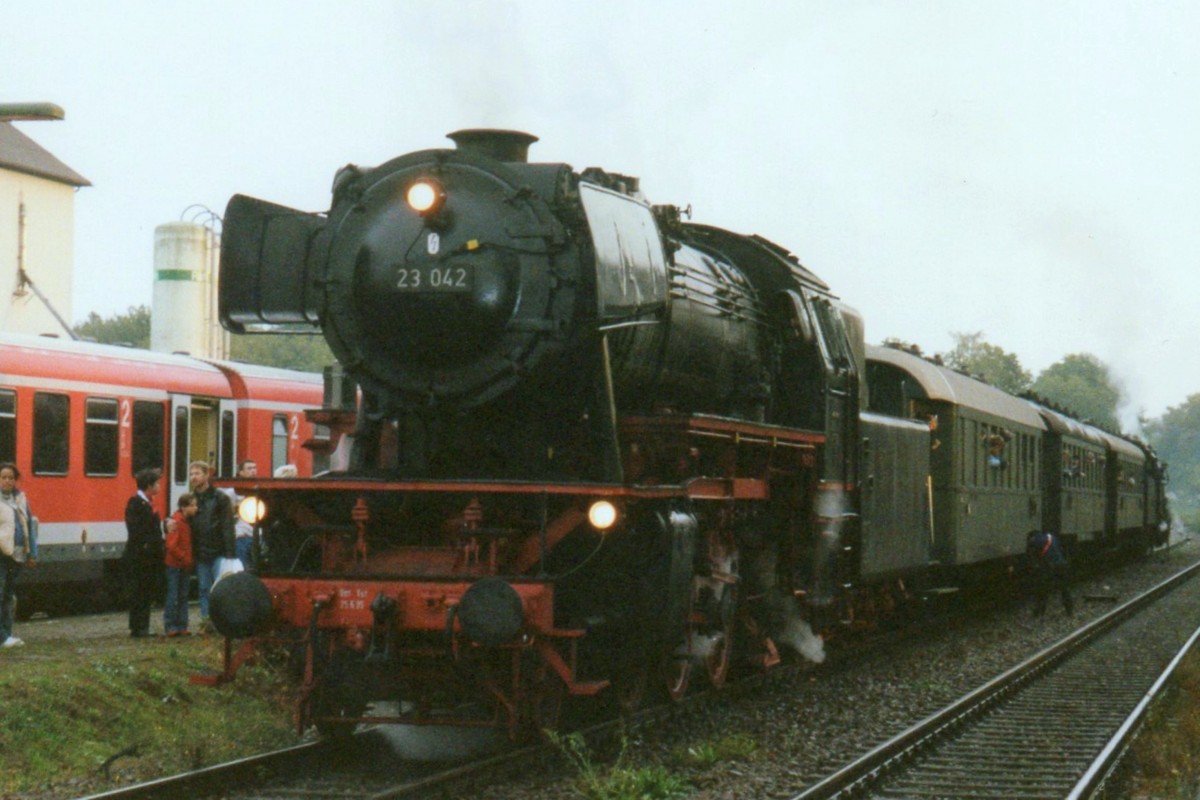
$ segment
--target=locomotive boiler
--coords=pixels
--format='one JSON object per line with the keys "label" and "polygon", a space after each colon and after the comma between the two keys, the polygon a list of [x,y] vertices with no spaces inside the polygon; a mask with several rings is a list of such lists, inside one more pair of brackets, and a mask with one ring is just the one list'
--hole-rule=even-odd
{"label": "locomotive boiler", "polygon": [[514,132],[471,130],[450,134],[458,149],[415,152],[368,171],[348,166],[336,175],[329,215],[304,215],[244,197],[233,198],[225,222],[221,292],[222,321],[234,331],[281,324],[319,326],[344,368],[362,388],[365,401],[359,440],[378,438],[367,426],[387,420],[397,422],[396,462],[382,463],[366,446],[357,451],[355,469],[379,468],[413,476],[620,478],[618,458],[595,459],[573,442],[585,427],[597,445],[612,438],[613,414],[675,411],[824,426],[803,398],[776,392],[784,349],[818,345],[814,322],[827,325],[837,371],[850,372],[851,347],[825,285],[784,251],[765,241],[681,223],[678,208],[645,204],[636,179],[592,169],[576,175],[566,164],[527,164],[525,153],[534,137]]}
{"label": "locomotive boiler", "polygon": [[469,129],[451,135],[456,148],[419,151],[368,170],[348,165],[335,175],[330,212],[311,215],[243,196],[231,199],[224,220],[220,289],[221,321],[233,331],[320,329],[357,391],[332,391],[312,420],[331,429],[327,446],[347,455],[343,469],[311,480],[262,482],[237,488],[261,501],[259,574],[227,579],[214,595],[213,618],[225,634],[250,638],[247,648],[288,629],[305,643],[300,721],[334,731],[356,720],[371,699],[398,699],[408,721],[488,721],[516,731],[548,723],[564,697],[611,693],[631,705],[651,686],[681,697],[694,672],[719,685],[735,660],[766,665],[779,661],[777,643],[805,636],[804,608],[826,609],[858,569],[853,491],[863,349],[861,321],[787,251],[763,239],[687,222],[677,207],[647,204],[634,178],[601,170],[528,162],[529,134]]}

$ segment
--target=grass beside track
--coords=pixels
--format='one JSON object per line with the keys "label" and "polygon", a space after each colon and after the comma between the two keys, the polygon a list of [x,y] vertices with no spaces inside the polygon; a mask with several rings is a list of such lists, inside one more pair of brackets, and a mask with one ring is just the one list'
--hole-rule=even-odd
{"label": "grass beside track", "polygon": [[1125,771],[1126,778],[1118,792],[1120,797],[1153,800],[1194,800],[1200,787],[1200,653],[1193,649],[1180,664],[1162,701],[1151,710],[1146,726],[1132,744],[1132,756]]}
{"label": "grass beside track", "polygon": [[262,664],[244,666],[234,683],[215,688],[190,684],[190,675],[218,669],[221,664],[222,642],[219,637],[158,638],[137,640],[115,634],[99,638],[56,638],[29,642],[26,647],[0,649],[0,797],[45,800],[78,797],[296,743],[284,670]]}

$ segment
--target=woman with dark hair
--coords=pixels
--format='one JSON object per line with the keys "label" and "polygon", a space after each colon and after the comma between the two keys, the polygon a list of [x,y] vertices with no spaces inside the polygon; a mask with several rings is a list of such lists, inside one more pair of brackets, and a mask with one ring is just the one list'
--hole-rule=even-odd
{"label": "woman with dark hair", "polygon": [[151,499],[158,493],[161,483],[161,470],[149,468],[138,472],[134,477],[139,491],[126,502],[125,521],[128,535],[124,555],[129,591],[129,628],[131,636],[137,638],[152,636],[150,629],[150,610],[159,592],[160,580],[163,575],[164,551],[163,522]]}
{"label": "woman with dark hair", "polygon": [[26,497],[16,486],[21,474],[13,463],[0,463],[0,647],[12,647],[24,645],[24,641],[12,635],[16,599],[15,594],[15,584],[18,575],[24,566],[37,567],[37,528]]}

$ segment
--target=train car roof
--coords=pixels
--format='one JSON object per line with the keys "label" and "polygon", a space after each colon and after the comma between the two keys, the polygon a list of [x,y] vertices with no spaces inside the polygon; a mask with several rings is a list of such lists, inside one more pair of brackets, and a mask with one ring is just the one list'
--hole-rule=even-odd
{"label": "train car roof", "polygon": [[1107,448],[1109,443],[1102,430],[1032,401],[1026,401],[1040,413],[1046,421],[1048,429],[1057,434],[1071,436],[1098,446]]}
{"label": "train car roof", "polygon": [[298,390],[320,405],[323,389],[322,375],[236,362],[208,361],[181,354],[164,353],[137,348],[14,333],[0,333],[0,349],[3,353],[4,381],[19,375],[35,376],[39,379],[85,382],[100,388],[106,385],[146,387],[162,391],[225,397],[250,395],[259,400],[295,401]]}
{"label": "train car roof", "polygon": [[1062,413],[1032,401],[1026,401],[1043,415],[1051,430],[1057,433],[1070,435],[1114,451],[1129,458],[1139,461],[1145,460],[1145,451],[1134,442],[1091,425],[1072,418]]}
{"label": "train car roof", "polygon": [[1047,426],[1042,416],[1025,400],[1013,396],[995,387],[946,367],[937,365],[923,358],[895,348],[867,345],[867,361],[886,363],[908,374],[922,389],[929,398],[988,413],[1040,430],[1046,430]]}
{"label": "train car roof", "polygon": [[295,403],[299,398],[303,407],[318,407],[323,403],[324,382],[321,374],[296,371],[241,362],[219,361],[213,360],[208,362],[226,374],[237,398],[252,397],[257,400]]}
{"label": "train car roof", "polygon": [[293,381],[297,383],[323,385],[323,376],[318,373],[300,371],[236,361],[213,360],[205,359],[207,363],[232,369],[247,378],[262,380]]}
{"label": "train car roof", "polygon": [[1146,461],[1146,453],[1144,449],[1136,444],[1120,436],[1103,431],[1099,431],[1112,450],[1121,455],[1136,461],[1141,462]]}
{"label": "train car roof", "polygon": [[3,352],[3,379],[12,380],[18,376],[32,376],[40,381],[81,382],[93,385],[98,389],[108,385],[120,387],[144,387],[162,391],[230,397],[229,382],[217,367],[187,356],[155,352],[143,349],[49,337],[0,332],[0,348]]}

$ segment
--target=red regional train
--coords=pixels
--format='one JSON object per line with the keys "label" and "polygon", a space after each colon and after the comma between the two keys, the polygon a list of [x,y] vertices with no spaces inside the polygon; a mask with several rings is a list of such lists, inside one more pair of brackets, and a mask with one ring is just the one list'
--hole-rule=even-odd
{"label": "red regional train", "polygon": [[160,514],[174,508],[178,496],[187,490],[188,463],[202,459],[216,465],[218,478],[234,475],[238,461],[254,458],[263,471],[292,463],[303,477],[325,468],[324,431],[307,421],[302,411],[322,402],[322,383],[319,375],[114,346],[0,332],[0,462],[15,462],[22,475],[21,484],[39,521],[39,565],[23,574],[18,589],[18,615],[25,619],[37,611],[53,613],[108,606],[119,599],[116,584],[126,533],[123,518],[125,502],[136,490],[134,472],[150,466],[163,469],[166,490],[156,500]]}

